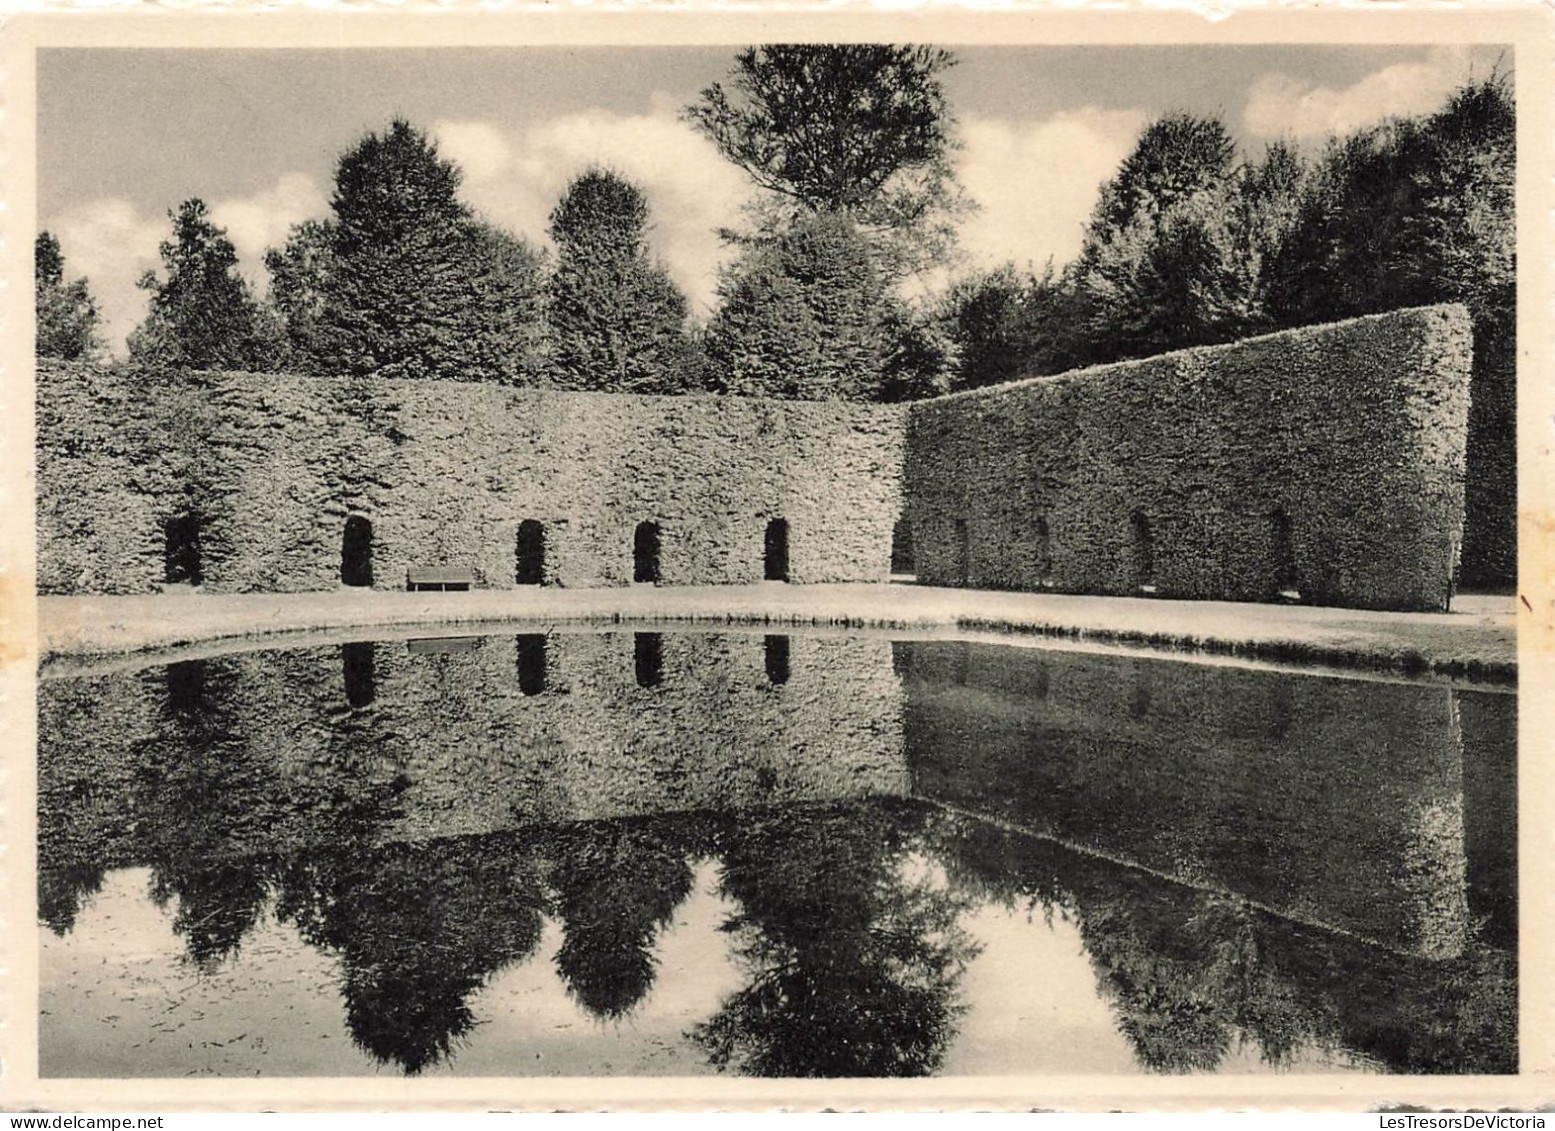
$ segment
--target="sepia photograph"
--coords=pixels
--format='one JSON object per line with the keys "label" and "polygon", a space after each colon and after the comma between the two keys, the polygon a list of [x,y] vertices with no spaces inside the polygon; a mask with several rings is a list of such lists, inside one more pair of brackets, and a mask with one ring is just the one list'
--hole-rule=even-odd
{"label": "sepia photograph", "polygon": [[5,1015],[42,1108],[67,1111],[119,1093],[166,1105],[321,1094],[369,1104],[471,1095],[470,1082],[532,1082],[583,1103],[595,1081],[671,1081],[732,1108],[756,1081],[1022,1081],[1026,1107],[1059,1084],[1135,1096],[1381,1093],[1398,1078],[1514,1078],[1530,1072],[1520,970],[1547,965],[1519,924],[1520,817],[1519,605],[1519,601],[1518,398],[1532,340],[1518,330],[1518,179],[1529,26],[1299,23],[1284,37],[1005,34],[958,20],[874,22],[870,35],[732,17],[693,36],[529,36],[390,39],[44,36],[28,52],[31,201],[5,221],[33,253],[33,356],[9,355],[14,458],[31,462],[15,524],[36,619],[25,652],[29,741],[7,743],[26,811],[7,834],[13,964]]}

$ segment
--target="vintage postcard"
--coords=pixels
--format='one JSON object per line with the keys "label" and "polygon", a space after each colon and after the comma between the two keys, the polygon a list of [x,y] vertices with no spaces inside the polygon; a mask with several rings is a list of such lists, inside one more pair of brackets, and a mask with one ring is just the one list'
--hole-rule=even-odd
{"label": "vintage postcard", "polygon": [[1388,1103],[1526,1111],[1555,1102],[1549,896],[1551,15],[1539,5],[1281,11],[717,10],[19,14],[0,29],[4,240],[4,965],[1,1102],[7,1110],[1025,1108],[1361,1110]]}

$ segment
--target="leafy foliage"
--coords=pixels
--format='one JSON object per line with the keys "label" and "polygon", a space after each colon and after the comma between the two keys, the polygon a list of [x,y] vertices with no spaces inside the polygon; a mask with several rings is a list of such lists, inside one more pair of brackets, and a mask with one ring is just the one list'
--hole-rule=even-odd
{"label": "leafy foliage", "polygon": [[783,229],[798,213],[824,212],[848,215],[872,237],[883,264],[894,271],[944,261],[954,241],[954,220],[969,207],[950,167],[952,119],[939,75],[956,62],[949,52],[928,47],[873,44],[834,45],[769,45],[740,52],[727,85],[713,83],[684,115],[769,196],[756,210],[762,231]]}
{"label": "leafy foliage", "polygon": [[542,255],[527,244],[479,220],[459,199],[460,170],[439,156],[434,142],[402,119],[382,134],[370,133],[339,159],[330,220],[299,225],[283,248],[267,254],[275,306],[284,319],[288,339],[299,357],[297,368],[351,374],[535,383],[541,367]]}
{"label": "leafy foliage", "polygon": [[1273,317],[1281,325],[1302,324],[1433,302],[1463,302],[1474,319],[1475,338],[1463,559],[1463,579],[1476,584],[1510,585],[1516,575],[1516,469],[1515,106],[1506,76],[1494,75],[1459,88],[1436,115],[1394,121],[1331,145],[1301,202],[1290,236],[1275,258],[1268,302]]}
{"label": "leafy foliage", "polygon": [[742,257],[725,272],[720,284],[721,305],[708,329],[706,347],[712,384],[719,392],[796,399],[874,400],[879,389],[885,356],[883,283],[868,244],[850,218],[835,211],[799,218],[791,229],[763,244],[749,246]]}
{"label": "leafy foliage", "polygon": [[238,270],[236,252],[225,231],[210,221],[205,203],[193,197],[168,214],[173,223],[173,236],[158,248],[167,274],[164,280],[148,270],[138,284],[151,293],[149,315],[132,333],[128,342],[131,359],[146,365],[190,368],[260,370],[272,367],[280,345],[279,328],[266,316]]}
{"label": "leafy foliage", "polygon": [[35,272],[36,356],[69,360],[88,359],[100,351],[99,316],[85,277],[67,283],[64,278],[64,263],[58,240],[45,230],[35,240]]}
{"label": "leafy foliage", "polygon": [[688,362],[689,346],[685,330],[687,302],[664,268],[650,259],[647,246],[648,212],[646,197],[636,185],[612,172],[593,168],[573,180],[550,217],[550,233],[558,248],[558,261],[548,286],[552,380],[561,388],[634,393],[672,393],[694,388],[695,372]]}

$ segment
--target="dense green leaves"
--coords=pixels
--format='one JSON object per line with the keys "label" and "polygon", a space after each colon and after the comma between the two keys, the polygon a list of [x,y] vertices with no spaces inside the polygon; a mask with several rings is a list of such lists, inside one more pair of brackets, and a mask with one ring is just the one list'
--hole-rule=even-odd
{"label": "dense green leaves", "polygon": [[56,238],[45,230],[35,240],[35,270],[36,356],[76,360],[92,357],[101,347],[98,331],[99,317],[85,278],[65,282],[63,256]]}
{"label": "dense green leaves", "polygon": [[553,382],[561,388],[632,393],[670,393],[686,391],[699,379],[690,362],[690,348],[685,330],[687,302],[664,268],[650,258],[647,246],[648,210],[646,198],[637,186],[612,172],[593,169],[574,179],[550,217],[550,234],[558,249],[557,263],[548,288],[552,346],[551,369]]}
{"label": "dense green leaves", "polygon": [[715,83],[702,92],[701,101],[685,110],[688,119],[770,196],[755,212],[762,234],[770,234],[804,211],[847,214],[873,237],[882,265],[894,270],[942,261],[954,239],[954,219],[967,207],[950,165],[952,117],[939,75],[956,61],[949,52],[928,47],[873,44],[771,45],[741,51],[726,86]]}
{"label": "dense green leaves", "polygon": [[237,266],[236,253],[224,230],[211,223],[205,203],[192,197],[169,215],[173,223],[173,237],[159,245],[166,278],[147,271],[138,284],[151,293],[149,315],[131,335],[128,342],[131,359],[146,365],[211,369],[265,369],[274,366],[280,347],[280,330],[253,298]]}
{"label": "dense green leaves", "polygon": [[711,376],[715,389],[734,394],[804,399],[874,400],[884,359],[882,282],[868,245],[849,218],[839,213],[819,213],[799,219],[790,230],[763,244],[751,246],[725,274],[719,287],[722,303],[707,332],[707,351]]}
{"label": "dense green leaves", "polygon": [[542,255],[527,244],[479,220],[458,197],[460,171],[440,156],[430,138],[401,119],[382,134],[370,133],[339,159],[330,220],[300,224],[284,247],[266,256],[272,279],[272,302],[283,317],[298,369],[350,374],[534,383],[541,367]]}

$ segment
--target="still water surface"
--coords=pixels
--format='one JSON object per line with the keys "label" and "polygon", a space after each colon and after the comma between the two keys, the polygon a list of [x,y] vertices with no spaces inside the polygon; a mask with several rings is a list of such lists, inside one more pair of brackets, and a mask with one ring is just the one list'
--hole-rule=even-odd
{"label": "still water surface", "polygon": [[236,653],[158,667],[44,679],[40,686],[41,1071],[45,1076],[746,1074],[774,1076],[1191,1072],[1515,1072],[1515,695],[1007,645],[823,634],[577,633],[372,642]]}

